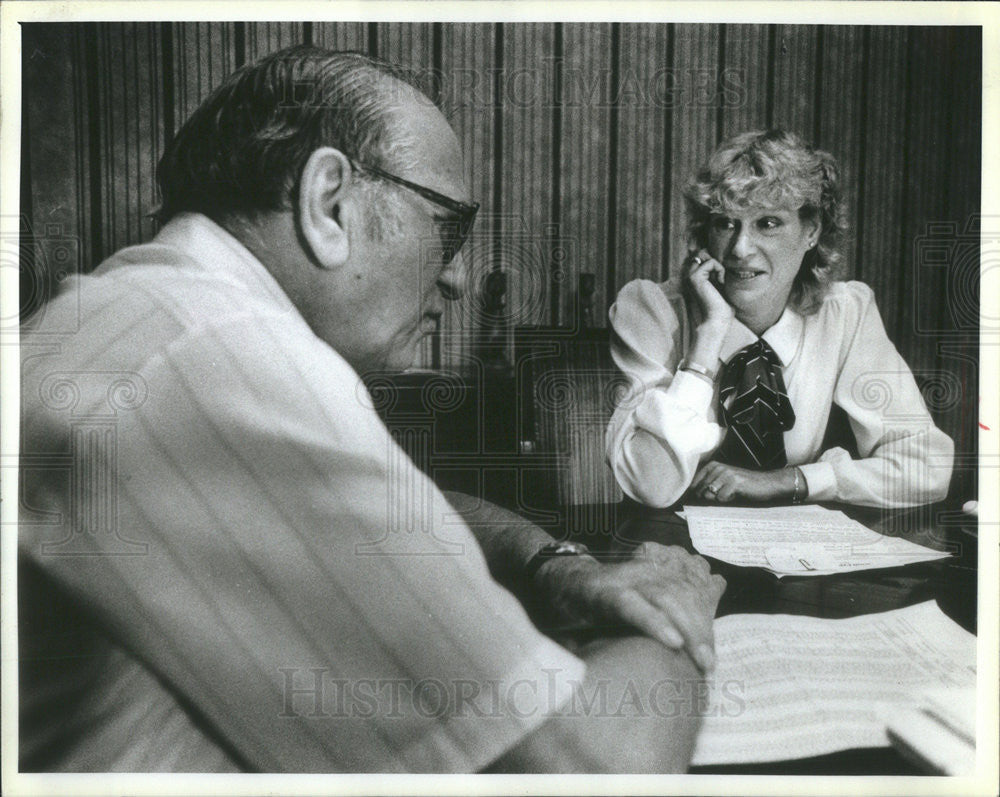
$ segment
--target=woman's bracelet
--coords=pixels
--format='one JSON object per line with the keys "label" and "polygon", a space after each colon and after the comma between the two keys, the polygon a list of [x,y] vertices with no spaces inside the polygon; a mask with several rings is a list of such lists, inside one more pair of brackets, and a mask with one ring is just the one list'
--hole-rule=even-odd
{"label": "woman's bracelet", "polygon": [[710,383],[714,384],[717,374],[717,372],[710,369],[697,363],[692,362],[686,358],[681,360],[677,370],[684,370],[699,376],[706,380]]}
{"label": "woman's bracelet", "polygon": [[800,486],[804,479],[798,467],[792,466],[794,481],[792,501],[793,504],[798,504],[802,502],[804,495],[800,496]]}

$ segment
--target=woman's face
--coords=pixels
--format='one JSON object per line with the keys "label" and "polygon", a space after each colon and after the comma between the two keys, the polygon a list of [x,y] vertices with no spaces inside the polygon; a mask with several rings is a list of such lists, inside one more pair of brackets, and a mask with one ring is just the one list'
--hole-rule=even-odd
{"label": "woman's face", "polygon": [[816,222],[800,219],[798,207],[755,207],[736,215],[714,215],[709,219],[708,250],[725,268],[723,294],[736,310],[755,315],[784,308],[805,254],[816,240],[819,231]]}

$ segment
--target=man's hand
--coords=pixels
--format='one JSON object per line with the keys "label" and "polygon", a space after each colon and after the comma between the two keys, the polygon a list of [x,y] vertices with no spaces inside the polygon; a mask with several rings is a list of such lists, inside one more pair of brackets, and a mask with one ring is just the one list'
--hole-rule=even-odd
{"label": "man's hand", "polygon": [[679,547],[647,542],[638,547],[630,559],[622,563],[602,564],[590,558],[560,557],[545,563],[534,577],[540,596],[557,618],[568,623],[584,622],[591,626],[627,625],[673,649],[686,649],[703,672],[712,669],[715,661],[712,625],[717,605],[727,583],[720,575],[712,575],[708,564],[702,557],[691,554]]}
{"label": "man's hand", "polygon": [[700,669],[711,669],[714,663],[712,621],[726,582],[721,576],[711,574],[707,561],[678,547],[667,547],[654,543],[644,543],[624,562],[604,565],[587,556],[555,557],[544,562],[528,583],[523,576],[525,563],[553,538],[518,515],[483,500],[458,493],[446,493],[449,502],[462,515],[479,542],[494,577],[534,607],[543,608],[549,618],[561,627],[584,626],[619,630],[624,626],[676,650],[687,650]]}
{"label": "man's hand", "polygon": [[696,474],[689,490],[704,500],[726,502],[739,498],[755,501],[764,501],[792,497],[795,488],[794,473],[792,467],[771,471],[755,471],[726,465],[712,460],[702,467]]}

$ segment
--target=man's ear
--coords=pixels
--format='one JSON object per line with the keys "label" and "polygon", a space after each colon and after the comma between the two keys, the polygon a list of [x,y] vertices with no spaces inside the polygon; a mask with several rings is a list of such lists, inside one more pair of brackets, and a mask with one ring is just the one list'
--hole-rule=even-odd
{"label": "man's ear", "polygon": [[322,268],[333,269],[343,265],[349,257],[349,240],[344,218],[343,205],[353,173],[350,163],[344,154],[335,148],[321,147],[312,152],[303,168],[299,188],[299,208],[302,233],[311,250],[314,259]]}

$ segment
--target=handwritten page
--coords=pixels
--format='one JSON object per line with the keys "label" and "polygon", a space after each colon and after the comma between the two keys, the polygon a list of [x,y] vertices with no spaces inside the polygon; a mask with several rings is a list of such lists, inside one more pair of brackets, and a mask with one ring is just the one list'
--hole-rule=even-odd
{"label": "handwritten page", "polygon": [[707,713],[695,749],[693,765],[753,763],[809,757],[854,748],[888,746],[885,717],[893,711],[918,706],[942,690],[974,690],[976,682],[976,638],[949,619],[932,600],[909,608],[839,620],[789,615],[730,615],[715,621],[717,665],[707,696]]}
{"label": "handwritten page", "polygon": [[713,506],[685,506],[684,511],[693,545],[702,554],[740,566],[764,568],[776,574],[806,576],[896,566],[948,557],[948,553],[934,550],[899,538],[884,536],[847,517],[844,513],[813,505],[766,508],[744,508]]}

